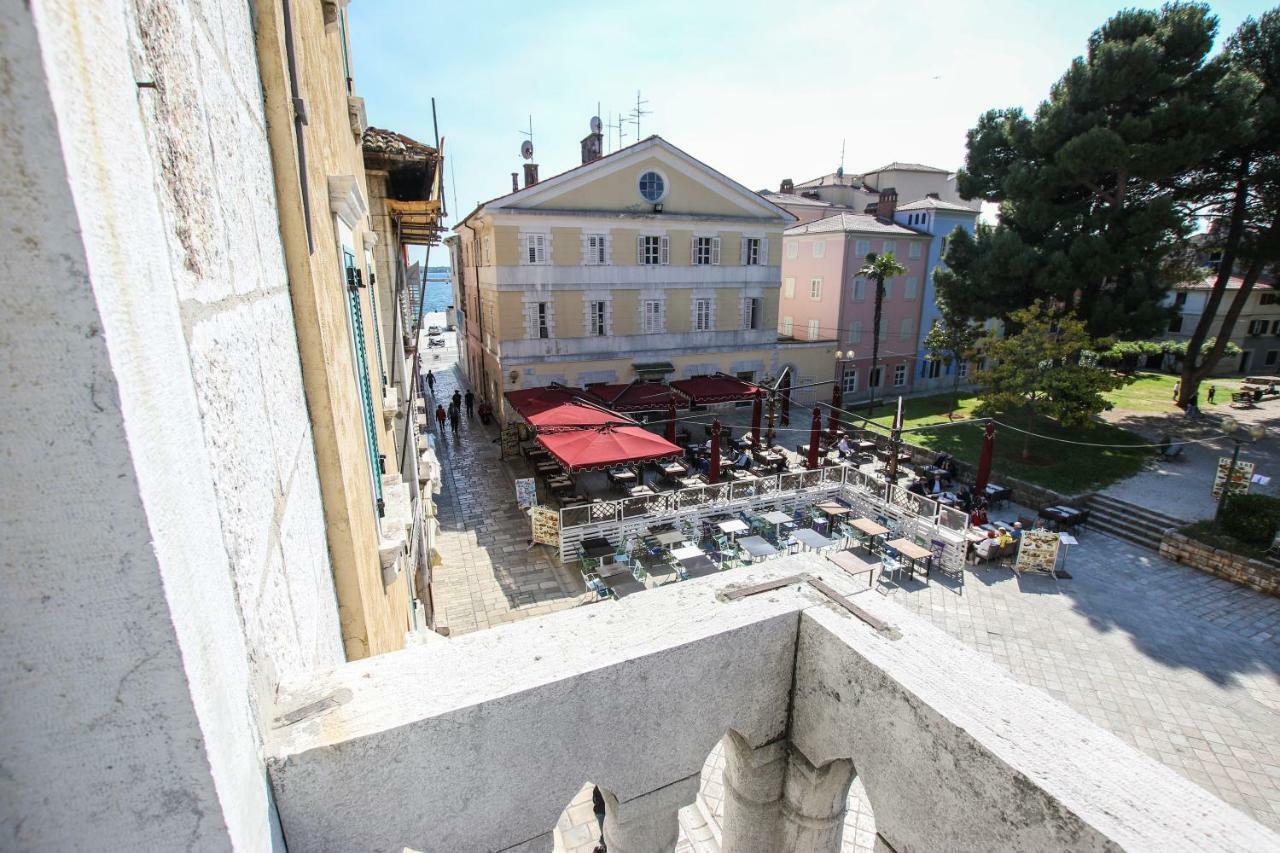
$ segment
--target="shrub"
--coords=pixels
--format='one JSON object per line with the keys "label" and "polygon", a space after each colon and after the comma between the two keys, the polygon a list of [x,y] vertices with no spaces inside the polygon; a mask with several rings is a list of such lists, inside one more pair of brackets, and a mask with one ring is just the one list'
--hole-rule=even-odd
{"label": "shrub", "polygon": [[1280,498],[1262,495],[1232,495],[1227,500],[1220,526],[1224,532],[1243,542],[1260,545],[1269,545],[1280,525]]}

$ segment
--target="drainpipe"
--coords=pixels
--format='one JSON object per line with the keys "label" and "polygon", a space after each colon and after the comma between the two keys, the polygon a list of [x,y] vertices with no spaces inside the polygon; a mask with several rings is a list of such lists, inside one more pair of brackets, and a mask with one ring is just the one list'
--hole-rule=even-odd
{"label": "drainpipe", "polygon": [[307,173],[306,145],[303,129],[307,124],[307,115],[306,104],[299,91],[297,66],[292,23],[290,0],[282,0],[282,13],[288,72],[290,80],[290,91],[293,114],[300,183],[300,192],[305,224],[309,254],[314,253],[314,245],[311,215],[311,205]]}

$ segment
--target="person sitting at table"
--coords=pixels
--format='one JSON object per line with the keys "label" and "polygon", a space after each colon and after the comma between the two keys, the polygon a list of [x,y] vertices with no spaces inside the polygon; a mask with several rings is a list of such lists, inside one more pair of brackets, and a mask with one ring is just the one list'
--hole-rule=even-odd
{"label": "person sitting at table", "polygon": [[704,455],[699,455],[696,459],[695,466],[699,473],[706,475],[710,473],[710,460],[708,456]]}
{"label": "person sitting at table", "polygon": [[911,483],[907,488],[908,492],[922,496],[926,496],[926,489],[923,480],[917,477]]}
{"label": "person sitting at table", "polygon": [[995,531],[987,531],[986,538],[979,542],[974,548],[975,554],[983,560],[988,562],[1001,547]]}
{"label": "person sitting at table", "polygon": [[1000,527],[998,537],[997,535],[997,540],[1002,548],[1014,542],[1014,538],[1006,528]]}
{"label": "person sitting at table", "polygon": [[941,475],[935,475],[929,491],[931,495],[939,495],[943,493],[944,489],[941,477]]}
{"label": "person sitting at table", "polygon": [[846,435],[842,433],[839,440],[837,447],[838,452],[841,459],[847,459],[851,453],[851,449]]}
{"label": "person sitting at table", "polygon": [[933,465],[936,468],[944,468],[947,461],[950,457],[948,453],[944,452],[940,452],[935,458]]}
{"label": "person sitting at table", "polygon": [[788,469],[788,461],[784,453],[778,453],[778,458],[775,464],[775,471],[779,474],[786,472]]}
{"label": "person sitting at table", "polygon": [[1014,522],[1014,528],[1011,535],[1014,540],[1020,541],[1023,535],[1023,528],[1021,522]]}
{"label": "person sitting at table", "polygon": [[975,504],[970,516],[970,524],[973,526],[981,526],[989,523],[985,502],[978,500]]}
{"label": "person sitting at table", "polygon": [[752,466],[752,460],[745,448],[740,451],[738,457],[735,459],[734,466],[742,470],[749,470]]}
{"label": "person sitting at table", "polygon": [[941,467],[944,471],[944,477],[949,482],[954,481],[958,475],[958,470],[956,462],[954,458],[949,455]]}

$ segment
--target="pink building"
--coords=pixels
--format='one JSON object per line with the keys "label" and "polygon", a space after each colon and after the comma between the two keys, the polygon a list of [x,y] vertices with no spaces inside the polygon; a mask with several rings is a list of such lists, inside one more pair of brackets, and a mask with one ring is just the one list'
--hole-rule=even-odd
{"label": "pink building", "polygon": [[[792,227],[785,231],[782,270],[783,282],[779,306],[779,335],[800,340],[838,340],[839,349],[856,353],[851,359],[833,367],[833,374],[843,386],[846,400],[863,399],[873,383],[879,399],[909,390],[916,371],[915,362],[930,236],[892,221],[865,214],[841,213]],[[871,374],[875,295],[875,282],[856,276],[868,253],[892,254],[908,272],[885,282],[879,345],[879,370]]]}

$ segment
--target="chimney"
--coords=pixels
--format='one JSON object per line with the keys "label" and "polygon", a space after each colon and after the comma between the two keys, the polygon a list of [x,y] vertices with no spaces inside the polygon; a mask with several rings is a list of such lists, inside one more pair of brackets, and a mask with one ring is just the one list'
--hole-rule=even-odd
{"label": "chimney", "polygon": [[894,216],[898,200],[898,195],[893,187],[889,187],[880,191],[875,213],[878,218],[890,221],[893,221]]}
{"label": "chimney", "polygon": [[535,185],[538,181],[538,164],[526,162],[524,165],[524,178],[525,188]]}
{"label": "chimney", "polygon": [[513,171],[511,174],[513,192],[519,191],[520,187],[519,188],[518,173]]}
{"label": "chimney", "polygon": [[581,161],[583,165],[598,159],[602,156],[603,144],[603,134],[599,131],[593,131],[581,140]]}
{"label": "chimney", "polygon": [[940,195],[936,192],[930,192],[926,194],[926,198],[931,198],[936,200],[940,200]]}
{"label": "chimney", "polygon": [[794,184],[792,179],[786,178],[781,181],[779,192],[785,194],[794,194]]}

